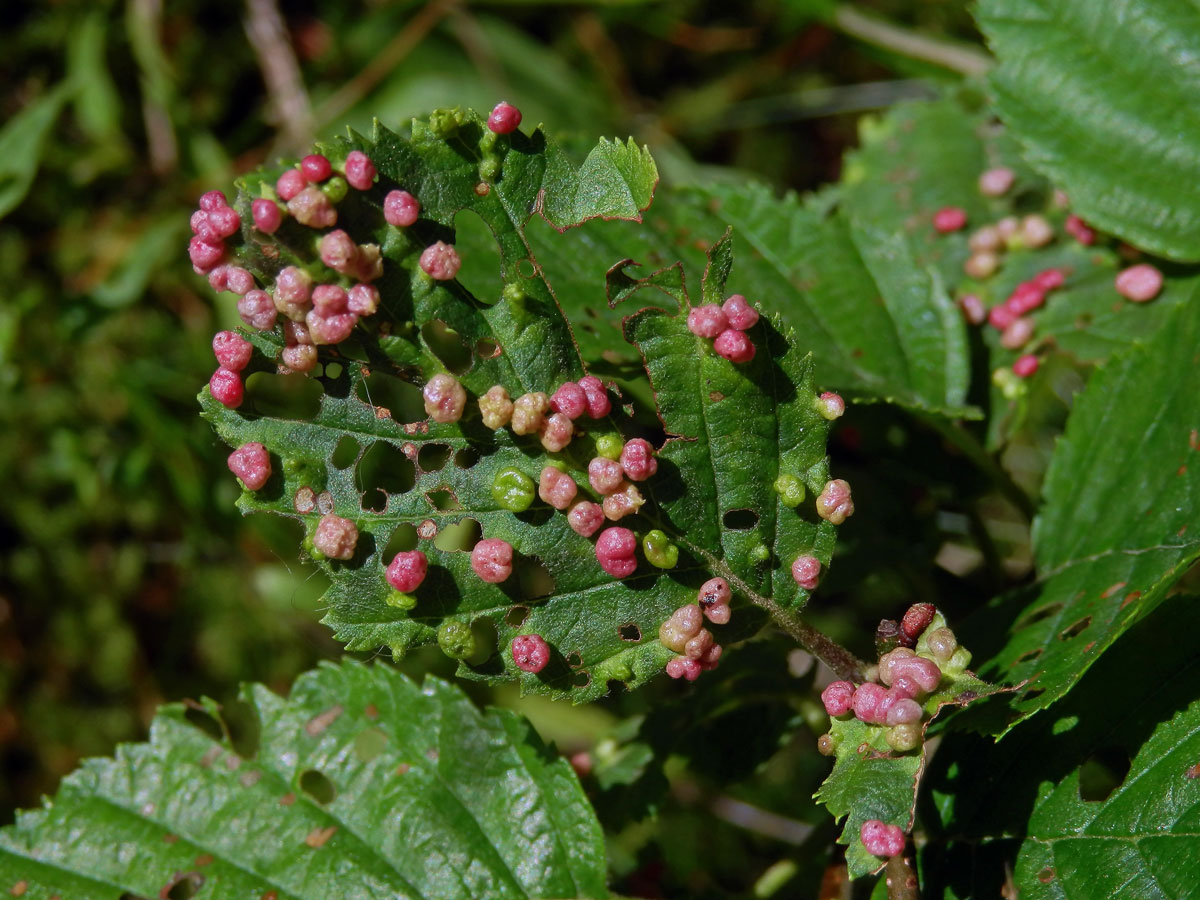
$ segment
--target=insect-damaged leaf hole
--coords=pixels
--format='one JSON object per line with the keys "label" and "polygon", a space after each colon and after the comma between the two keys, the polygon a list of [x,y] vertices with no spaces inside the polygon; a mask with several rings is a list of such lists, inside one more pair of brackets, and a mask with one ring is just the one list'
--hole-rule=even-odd
{"label": "insect-damaged leaf hole", "polygon": [[635,623],[630,622],[619,626],[618,631],[619,638],[623,641],[630,642],[640,642],[642,638],[640,627]]}
{"label": "insect-damaged leaf hole", "polygon": [[417,465],[422,473],[436,472],[443,468],[450,457],[452,449],[449,445],[440,443],[423,444],[418,451]]}
{"label": "insect-damaged leaf hole", "polygon": [[159,894],[169,900],[190,900],[198,894],[205,881],[204,876],[198,872],[192,871],[178,875],[168,891]]}
{"label": "insect-damaged leaf hole", "polygon": [[491,305],[499,300],[502,286],[500,249],[495,236],[483,219],[476,213],[470,210],[460,210],[454,220],[457,246],[461,248],[460,253],[462,264],[456,277],[457,282],[482,304]]}
{"label": "insect-damaged leaf hole", "polygon": [[478,521],[468,517],[458,522],[442,528],[434,541],[434,547],[439,550],[448,552],[457,551],[469,552],[482,537],[482,527]]}
{"label": "insect-damaged leaf hole", "polygon": [[255,372],[248,377],[245,388],[248,408],[258,415],[289,419],[311,419],[317,415],[324,390],[320,382],[301,374],[280,375],[266,372]]}
{"label": "insect-damaged leaf hole", "polygon": [[384,561],[390,563],[397,553],[415,550],[419,541],[416,527],[410,523],[401,523],[393,531],[388,541],[383,557]]}
{"label": "insect-damaged leaf hole", "polygon": [[380,513],[385,509],[388,495],[404,493],[412,489],[415,483],[416,471],[413,462],[398,448],[386,441],[375,441],[360,459],[356,473],[357,484],[362,494],[362,505],[364,509]]}
{"label": "insect-damaged leaf hole", "polygon": [[[418,422],[427,418],[420,389],[408,382],[383,372],[374,372],[358,383],[357,394],[360,400],[375,407],[377,416],[389,414],[396,421],[402,423]],[[382,414],[381,409],[388,411]]]}
{"label": "insect-damaged leaf hole", "polygon": [[332,802],[336,797],[336,789],[330,779],[320,772],[313,768],[302,773],[299,783],[300,789],[311,797],[317,804],[325,805]]}
{"label": "insect-damaged leaf hole", "polygon": [[1078,788],[1080,799],[1087,802],[1097,802],[1106,800],[1124,781],[1130,771],[1131,763],[1128,753],[1120,747],[1109,746],[1098,749],[1088,756],[1080,766]]}
{"label": "insect-damaged leaf hole", "polygon": [[462,375],[471,368],[473,361],[471,349],[458,331],[454,330],[442,320],[438,319],[427,323],[421,329],[421,336],[430,351],[455,375]]}
{"label": "insect-damaged leaf hole", "polygon": [[758,514],[750,509],[743,508],[729,510],[724,514],[723,521],[725,528],[733,530],[749,530],[754,528],[758,524],[759,518]]}
{"label": "insect-damaged leaf hole", "polygon": [[530,600],[537,599],[551,595],[555,589],[555,580],[541,560],[536,557],[524,557],[518,571],[519,584],[523,597]]}
{"label": "insect-damaged leaf hole", "polygon": [[357,460],[362,449],[358,441],[347,434],[339,440],[331,456],[331,464],[338,470],[347,468]]}

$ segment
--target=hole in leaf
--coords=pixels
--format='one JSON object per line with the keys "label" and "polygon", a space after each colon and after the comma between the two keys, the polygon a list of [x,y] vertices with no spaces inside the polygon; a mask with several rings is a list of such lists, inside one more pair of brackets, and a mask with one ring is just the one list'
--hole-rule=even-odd
{"label": "hole in leaf", "polygon": [[1129,755],[1122,748],[1110,746],[1098,749],[1088,756],[1080,766],[1079,775],[1079,799],[1089,802],[1104,801],[1123,783],[1131,768]]}
{"label": "hole in leaf", "polygon": [[341,470],[347,468],[357,460],[362,448],[356,439],[347,435],[340,439],[331,456],[331,462],[334,468]]}
{"label": "hole in leaf", "polygon": [[467,446],[461,449],[454,455],[454,462],[457,467],[465,470],[473,467],[480,460],[480,453],[472,447]]}
{"label": "hole in leaf", "polygon": [[589,672],[584,671],[574,672],[571,679],[573,688],[585,688],[589,686],[591,682],[591,676]]}
{"label": "hole in leaf", "polygon": [[1018,622],[1015,627],[1018,629],[1024,628],[1032,624],[1050,617],[1057,614],[1063,607],[1063,603],[1054,603],[1032,612],[1026,617]]}
{"label": "hole in leaf", "polygon": [[164,896],[169,900],[189,900],[197,894],[204,883],[204,876],[197,872],[188,872],[178,878]]}
{"label": "hole in leaf", "polygon": [[356,757],[363,762],[370,762],[379,756],[386,749],[388,742],[387,734],[376,728],[369,728],[360,733],[355,740],[353,748]]}
{"label": "hole in leaf", "polygon": [[421,329],[421,336],[430,350],[446,367],[449,371],[460,376],[470,369],[473,359],[470,348],[459,333],[450,327],[443,321],[439,319],[426,323]]}
{"label": "hole in leaf", "polygon": [[450,456],[452,448],[448,445],[439,443],[421,445],[418,455],[417,466],[423,473],[436,472],[443,468]]}
{"label": "hole in leaf", "polygon": [[481,538],[482,530],[479,522],[471,518],[466,518],[458,522],[443,528],[433,542],[436,549],[449,552],[454,551],[469,552]]}
{"label": "hole in leaf", "polygon": [[1042,652],[1042,648],[1038,647],[1025,652],[1014,661],[1017,664],[1030,661],[1040,656]]}
{"label": "hole in leaf", "polygon": [[1041,696],[1046,691],[1041,688],[1033,688],[1023,692],[1020,699],[1024,702],[1029,702],[1034,700]]}
{"label": "hole in leaf", "polygon": [[383,558],[385,563],[390,563],[397,553],[410,551],[416,548],[418,541],[418,537],[416,527],[410,523],[401,523],[393,531],[386,546]]}
{"label": "hole in leaf", "polygon": [[256,414],[287,419],[311,419],[317,415],[324,391],[320,382],[301,374],[280,375],[266,372],[255,372],[246,379],[245,391],[249,406]]}
{"label": "hole in leaf", "polygon": [[322,773],[313,769],[304,772],[301,776],[299,785],[301,790],[310,796],[313,800],[322,805],[332,802],[336,796],[336,790],[332,782]]}
{"label": "hole in leaf", "polygon": [[537,271],[532,260],[528,258],[524,258],[518,262],[518,271],[522,278],[527,279],[531,279],[535,277]]}
{"label": "hole in leaf", "polygon": [[555,582],[546,566],[537,557],[530,557],[522,560],[518,571],[519,585],[523,598],[531,600],[541,598],[552,594],[555,589]]}
{"label": "hole in leaf", "polygon": [[376,441],[360,459],[356,472],[357,485],[364,492],[363,507],[383,511],[387,498],[380,494],[404,493],[412,489],[415,483],[416,471],[412,462],[400,449],[385,441]]}
{"label": "hole in leaf", "polygon": [[506,615],[505,620],[506,624],[513,628],[520,628],[528,617],[530,610],[528,607],[518,605],[511,608]]}
{"label": "hole in leaf", "polygon": [[736,530],[747,530],[752,529],[758,524],[759,518],[758,514],[749,509],[734,509],[726,512],[723,518],[724,525],[727,529]]}
{"label": "hole in leaf", "polygon": [[258,753],[261,735],[261,722],[254,708],[243,700],[233,700],[222,707],[222,715],[234,752],[240,757],[247,760],[254,759]]}
{"label": "hole in leaf", "polygon": [[499,247],[495,235],[481,217],[471,210],[462,210],[455,216],[454,225],[456,233],[456,241],[459,246],[472,248],[470,253],[460,252],[462,264],[456,280],[481,302],[491,305],[499,299],[501,291],[501,259]]}
{"label": "hole in leaf", "polygon": [[338,362],[331,361],[325,364],[323,368],[323,376],[329,379],[336,380],[344,373],[344,367]]}
{"label": "hole in leaf", "polygon": [[492,338],[482,338],[476,342],[475,349],[475,354],[482,359],[492,359],[501,355],[502,349],[500,344]]}
{"label": "hole in leaf", "polygon": [[576,669],[583,665],[582,655],[578,651],[574,651],[567,655],[566,660],[567,665],[572,669]]}
{"label": "hole in leaf", "polygon": [[1091,616],[1089,615],[1077,621],[1067,628],[1060,632],[1059,639],[1064,641],[1077,636],[1085,630],[1091,624]]}
{"label": "hole in leaf", "polygon": [[422,421],[427,417],[421,390],[412,384],[385,373],[374,372],[358,384],[357,390],[359,399],[377,408],[376,414],[381,415],[379,408],[383,408],[395,420],[402,423]]}
{"label": "hole in leaf", "polygon": [[204,709],[189,705],[185,711],[184,717],[192,726],[205,733],[210,739],[220,742],[224,740],[225,736],[224,728],[216,718]]}
{"label": "hole in leaf", "polygon": [[444,512],[454,511],[462,508],[453,491],[447,487],[443,487],[426,493],[426,497],[430,503],[437,511]]}
{"label": "hole in leaf", "polygon": [[635,623],[628,623],[618,627],[618,635],[622,641],[633,642],[640,642],[642,635],[639,626]]}

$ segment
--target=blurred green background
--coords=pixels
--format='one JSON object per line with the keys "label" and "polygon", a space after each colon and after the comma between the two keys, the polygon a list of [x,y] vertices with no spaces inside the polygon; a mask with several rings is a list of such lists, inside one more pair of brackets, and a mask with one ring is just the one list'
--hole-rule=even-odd
{"label": "blurred green background", "polygon": [[[237,173],[350,126],[365,130],[374,115],[393,128],[438,106],[490,107],[504,97],[561,137],[633,136],[650,145],[668,184],[727,176],[729,168],[751,172],[783,188],[810,189],[837,177],[843,151],[854,144],[858,117],[980,71],[987,61],[964,3],[933,0],[694,2],[455,2],[96,0],[45,0],[9,8],[0,42],[0,429],[0,810],[9,822],[16,807],[32,805],[84,756],[110,752],[116,742],[141,738],[157,703],[186,696],[232,697],[240,680],[260,680],[282,692],[297,673],[340,652],[319,622],[322,579],[298,560],[299,532],[276,520],[240,518],[223,447],[197,415],[196,394],[211,371],[210,335],[237,322],[230,294],[216,299],[186,261],[187,217],[203,190],[228,187]],[[613,865],[647,894],[695,864],[696,841],[678,841],[648,855],[636,834]],[[534,717],[551,738],[585,743],[616,720],[607,710],[562,710]],[[750,832],[764,856],[748,866],[742,844],[711,848],[713,871],[727,867],[735,881],[770,871],[782,839]],[[752,790],[763,797],[807,771],[796,795],[823,769],[808,752],[776,757]],[[766,729],[757,759],[770,757],[783,720]],[[710,826],[684,815],[672,825],[678,838]],[[680,810],[696,807],[696,785],[674,792]],[[733,673],[747,680],[766,676],[749,657]],[[621,822],[619,793],[600,810]],[[436,655],[414,658],[411,667],[440,666]],[[635,712],[651,701],[630,699],[620,713]]]}

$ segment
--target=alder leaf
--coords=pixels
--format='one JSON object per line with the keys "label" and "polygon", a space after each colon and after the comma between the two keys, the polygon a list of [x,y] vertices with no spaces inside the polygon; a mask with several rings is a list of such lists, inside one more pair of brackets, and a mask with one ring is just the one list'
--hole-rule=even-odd
{"label": "alder leaf", "polygon": [[[818,412],[809,361],[793,339],[765,320],[753,330],[760,355],[749,365],[735,366],[686,329],[688,297],[681,274],[659,277],[677,310],[644,330],[649,314],[632,311],[630,335],[647,357],[653,396],[644,376],[605,420],[577,419],[577,434],[566,450],[547,454],[537,437],[483,427],[475,401],[496,383],[513,395],[554,389],[585,374],[585,365],[551,287],[553,274],[530,249],[525,226],[538,212],[557,232],[588,216],[638,215],[638,204],[648,203],[658,176],[651,158],[631,144],[602,142],[577,171],[541,132],[497,138],[473,114],[451,109],[413,123],[411,139],[377,127],[374,136],[322,148],[338,165],[351,148],[367,151],[381,174],[379,183],[338,203],[338,223],[359,241],[382,246],[381,312],[361,320],[349,340],[322,349],[316,377],[272,374],[284,340],[280,328],[250,335],[258,351],[246,373],[247,401],[230,410],[202,391],[203,413],[230,446],[261,442],[271,455],[275,474],[261,490],[243,492],[240,508],[290,517],[304,523],[308,548],[321,515],[332,513],[355,521],[360,537],[351,559],[320,561],[330,579],[325,620],[353,651],[389,647],[397,658],[454,625],[473,637],[457,648],[462,678],[520,680],[521,690],[581,702],[603,696],[613,681],[635,687],[656,675],[675,654],[657,641],[659,626],[678,606],[695,602],[699,585],[718,572],[735,584],[737,615],[714,635],[723,644],[750,636],[764,624],[756,605],[775,613],[797,636],[809,634],[793,613],[808,599],[788,574],[795,555],[812,552],[827,567],[834,543],[833,527],[816,516],[815,498],[829,477],[823,449],[830,424]],[[682,551],[674,569],[655,569],[639,550],[637,571],[622,580],[607,575],[596,561],[594,541],[570,529],[565,514],[539,501],[515,513],[492,496],[495,476],[513,466],[534,481],[551,461],[571,474],[584,497],[593,497],[586,471],[601,436],[667,438],[656,475],[640,485],[647,502],[638,515],[620,520],[641,538],[660,528]],[[287,262],[305,266],[319,279],[337,280],[315,257],[313,231],[289,220],[270,240],[247,226],[235,253],[265,286]],[[419,389],[434,373],[456,372],[469,397],[464,417],[457,423],[434,424],[424,412]],[[514,574],[502,584],[486,584],[473,573],[468,552],[480,537],[507,540],[517,551]],[[418,269],[417,257],[434,240],[453,241],[462,232],[473,236],[458,279],[435,282]],[[397,550],[420,548],[429,557],[429,575],[411,598],[396,594],[383,575]],[[538,632],[552,647],[550,663],[537,675],[518,671],[507,650],[514,636]],[[422,201],[421,220],[405,230],[385,224],[380,206],[394,188],[409,190]],[[273,195],[277,168],[243,178],[238,204],[247,222],[250,198]],[[799,509],[782,508],[772,486],[781,470],[805,481],[808,495]],[[607,288],[639,294],[643,285],[614,271]],[[763,456],[730,453],[740,434]],[[705,431],[699,418],[710,413],[717,429]],[[732,264],[731,243],[725,242],[724,275]],[[857,664],[842,653],[840,670]]]}
{"label": "alder leaf", "polygon": [[479,711],[455,686],[430,678],[419,686],[387,665],[326,664],[298,679],[286,701],[259,684],[245,687],[237,741],[230,738],[231,712],[212,702],[167,705],[155,716],[148,743],[120,746],[114,759],[91,759],[65,779],[55,798],[0,831],[0,880],[14,896],[107,900],[198,895],[210,898],[414,898],[607,898],[602,831],[568,762],[543,745],[527,721],[507,710]]}

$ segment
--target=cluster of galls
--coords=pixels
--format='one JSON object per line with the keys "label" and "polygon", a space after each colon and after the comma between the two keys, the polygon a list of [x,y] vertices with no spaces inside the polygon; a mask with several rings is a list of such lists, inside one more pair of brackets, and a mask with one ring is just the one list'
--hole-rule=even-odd
{"label": "cluster of galls", "polygon": [[[882,622],[876,636],[879,661],[869,674],[870,680],[856,686],[848,681],[834,681],[820,694],[827,713],[833,718],[852,714],[862,722],[887,728],[886,741],[896,752],[909,752],[922,744],[925,713],[920,701],[937,690],[944,676],[962,674],[970,660],[969,652],[959,646],[952,631],[945,627],[929,629],[937,610],[932,604],[920,603],[912,606],[899,623],[888,620]],[[825,734],[818,740],[818,749],[831,755],[836,749],[833,735]]]}
{"label": "cluster of galls", "polygon": [[[381,249],[377,243],[357,244],[343,229],[337,229],[338,205],[352,188],[359,191],[371,190],[379,175],[369,156],[356,150],[349,153],[338,170],[327,156],[312,153],[277,178],[272,197],[260,197],[250,203],[254,229],[265,235],[275,234],[289,217],[304,227],[327,231],[319,238],[318,255],[323,268],[290,265],[278,272],[273,285],[259,287],[251,271],[229,263],[227,241],[241,232],[242,219],[219,190],[205,193],[190,221],[194,235],[189,244],[189,254],[196,273],[207,275],[213,290],[239,294],[238,311],[245,325],[260,331],[274,329],[279,316],[283,316],[285,345],[279,360],[285,371],[309,372],[318,364],[318,346],[336,344],[348,338],[360,318],[376,313],[381,296],[373,284],[384,273]],[[424,249],[419,258],[419,268],[433,280],[452,280],[462,265],[456,249],[440,240]],[[390,190],[382,201],[384,220],[393,227],[406,228],[417,222],[422,207],[418,199],[406,190]],[[219,369],[209,381],[212,396],[230,409],[239,406],[245,394],[239,370]],[[494,109],[487,123],[493,134],[510,134],[522,121],[519,110],[503,102]]]}
{"label": "cluster of galls", "polygon": [[759,312],[746,301],[745,297],[739,294],[733,294],[720,305],[714,303],[694,308],[688,313],[687,324],[690,331],[698,337],[713,339],[713,349],[719,355],[736,364],[746,363],[752,360],[756,353],[755,345],[745,332],[759,321]]}
{"label": "cluster of galls", "polygon": [[[1029,281],[1023,282],[1002,302],[988,310],[978,294],[969,293],[959,298],[958,304],[969,324],[979,325],[986,321],[1001,332],[1001,344],[1005,349],[1020,350],[1034,337],[1035,325],[1028,315],[1041,306],[1050,292],[1062,286],[1066,275],[1058,269],[1046,269]],[[1007,251],[1023,248],[1041,248],[1056,239],[1054,227],[1044,215],[1033,214],[1022,217],[1008,216],[976,229],[968,238],[969,255],[963,269],[970,278],[985,281],[1000,269]],[[1163,275],[1150,264],[1139,264],[1123,270],[1115,278],[1115,288],[1120,295],[1135,302],[1147,302],[1159,294],[1163,284]],[[984,172],[979,177],[980,192],[985,196],[996,198],[1006,195],[1015,183],[1015,172],[999,166]],[[968,225],[966,212],[957,206],[937,210],[933,218],[934,229],[945,235],[960,230]],[[1096,241],[1096,232],[1075,214],[1067,214],[1062,229],[1082,245],[1089,246]],[[1040,362],[1035,354],[1023,354],[1014,361],[1011,372],[1020,378],[1027,378],[1037,371]],[[1067,206],[1067,197],[1060,191],[1055,191],[1055,205],[1061,209]]]}
{"label": "cluster of galls", "polygon": [[666,663],[665,671],[672,678],[693,681],[704,671],[716,669],[722,654],[722,646],[714,642],[712,634],[702,626],[704,618],[715,624],[727,624],[731,617],[731,590],[727,580],[715,576],[703,584],[699,590],[696,602],[681,606],[660,626],[659,639],[664,646],[680,655]]}

